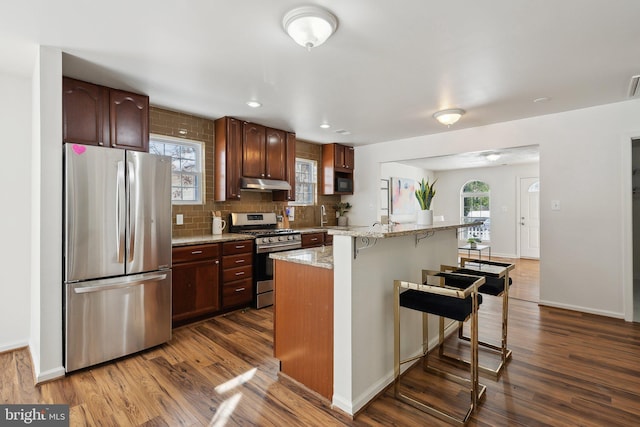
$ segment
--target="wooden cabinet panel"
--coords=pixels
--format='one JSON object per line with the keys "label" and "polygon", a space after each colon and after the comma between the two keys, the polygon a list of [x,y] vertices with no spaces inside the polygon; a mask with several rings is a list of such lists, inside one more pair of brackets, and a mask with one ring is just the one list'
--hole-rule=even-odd
{"label": "wooden cabinet panel", "polygon": [[253,240],[244,240],[240,241],[236,241],[228,242],[223,243],[222,251],[224,255],[244,254],[252,254],[253,250]]}
{"label": "wooden cabinet panel", "polygon": [[322,155],[321,186],[323,195],[343,195],[354,194],[351,192],[338,191],[335,186],[336,178],[342,178],[353,181],[353,171],[355,164],[355,157],[353,147],[346,146],[335,144],[326,144],[322,146]]}
{"label": "wooden cabinet panel", "polygon": [[274,277],[276,289],[274,311],[274,355],[281,361],[281,371],[295,379],[328,399],[333,397],[333,339],[334,335],[333,312],[333,270],[276,260]]}
{"label": "wooden cabinet panel", "polygon": [[266,128],[265,151],[265,166],[266,178],[277,180],[286,180],[286,175],[285,171],[287,163],[286,154],[286,135],[284,131],[270,128]]}
{"label": "wooden cabinet panel", "polygon": [[63,76],[63,143],[73,143],[104,146],[109,146],[109,90],[105,87],[69,78]]}
{"label": "wooden cabinet panel", "polygon": [[97,145],[142,151],[148,151],[149,131],[149,97],[76,80],[63,76],[63,142]]}
{"label": "wooden cabinet panel", "polygon": [[239,280],[252,277],[252,266],[247,266],[243,267],[226,269],[223,269],[222,278],[224,285],[232,281]]}
{"label": "wooden cabinet panel", "polygon": [[173,248],[172,253],[173,260],[172,271],[172,318],[174,326],[219,311],[221,307],[219,282],[220,278],[220,244],[208,244],[179,247]]}
{"label": "wooden cabinet panel", "polygon": [[223,309],[250,305],[253,300],[253,240],[244,240],[242,241],[236,241],[226,242],[222,244],[223,263],[222,274],[222,305]]}
{"label": "wooden cabinet panel", "polygon": [[204,245],[199,245],[178,247],[174,247],[172,251],[172,260],[173,264],[181,262],[187,262],[205,259],[217,258],[219,255],[220,249],[218,244],[208,244]]}
{"label": "wooden cabinet panel", "polygon": [[246,122],[243,125],[243,148],[242,175],[246,177],[261,178],[265,178],[265,139],[266,127],[252,123]]}
{"label": "wooden cabinet panel", "polygon": [[149,136],[149,97],[118,90],[110,89],[110,122],[111,146],[117,148],[122,148],[143,151],[148,151]]}
{"label": "wooden cabinet panel", "polygon": [[219,282],[219,259],[176,264],[172,268],[172,319],[174,323],[212,313],[220,309]]}
{"label": "wooden cabinet panel", "polygon": [[243,135],[242,122],[236,119],[228,117],[224,117],[214,122],[215,133],[214,138],[215,171],[214,188],[214,201],[238,200],[241,196],[240,191],[240,182],[242,171],[242,141]]}
{"label": "wooden cabinet panel", "polygon": [[236,281],[223,285],[223,307],[225,308],[249,304],[251,303],[253,296],[253,288],[252,279],[243,279],[245,280]]}
{"label": "wooden cabinet panel", "polygon": [[274,201],[294,201],[296,196],[295,194],[296,180],[295,166],[296,152],[296,134],[291,132],[286,132],[286,181],[291,185],[291,190],[284,191],[274,191],[272,197]]}
{"label": "wooden cabinet panel", "polygon": [[325,246],[333,245],[333,235],[326,233],[325,232],[324,238],[324,242]]}
{"label": "wooden cabinet panel", "polygon": [[306,233],[301,235],[302,241],[302,248],[307,248],[323,246],[324,242],[324,238],[325,232],[319,232],[317,233]]}

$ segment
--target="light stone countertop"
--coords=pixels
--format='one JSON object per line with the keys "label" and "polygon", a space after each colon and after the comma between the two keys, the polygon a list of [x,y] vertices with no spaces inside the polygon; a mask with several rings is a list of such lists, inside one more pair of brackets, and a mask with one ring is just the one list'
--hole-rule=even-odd
{"label": "light stone countertop", "polygon": [[483,224],[482,220],[472,223],[444,222],[436,222],[432,225],[428,226],[418,225],[414,223],[405,223],[389,225],[384,225],[378,224],[371,226],[360,226],[338,227],[328,229],[328,234],[336,236],[345,235],[343,236],[374,238],[388,238],[413,235],[419,235],[431,232],[449,230],[455,230],[461,228],[465,228]]}
{"label": "light stone countertop", "polygon": [[295,231],[299,232],[302,234],[306,234],[320,232],[327,232],[330,230],[346,230],[350,227],[334,226],[327,226],[319,227],[321,226],[301,227],[297,228],[293,226],[290,227]]}
{"label": "light stone countertop", "polygon": [[225,242],[229,241],[248,240],[252,240],[255,238],[253,236],[245,234],[231,233],[224,233],[220,235],[204,235],[188,237],[174,238],[172,240],[172,246],[174,247],[194,245],[200,244],[217,243]]}
{"label": "light stone countertop", "polygon": [[270,258],[290,262],[328,269],[333,269],[333,246],[325,246],[323,247],[319,247],[295,250],[279,252],[269,254]]}

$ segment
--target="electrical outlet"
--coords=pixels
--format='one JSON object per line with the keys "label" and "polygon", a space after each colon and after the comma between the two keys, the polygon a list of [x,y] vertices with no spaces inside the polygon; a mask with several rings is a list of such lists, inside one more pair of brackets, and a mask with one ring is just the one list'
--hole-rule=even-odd
{"label": "electrical outlet", "polygon": [[555,211],[559,211],[561,210],[560,205],[560,201],[558,200],[552,200],[551,203],[551,210]]}
{"label": "electrical outlet", "polygon": [[176,225],[183,225],[183,214],[177,214],[176,217]]}

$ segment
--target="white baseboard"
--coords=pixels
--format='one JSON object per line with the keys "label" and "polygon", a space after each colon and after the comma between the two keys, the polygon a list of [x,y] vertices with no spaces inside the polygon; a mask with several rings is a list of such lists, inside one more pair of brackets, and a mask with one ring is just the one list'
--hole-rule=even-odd
{"label": "white baseboard", "polygon": [[551,301],[544,300],[540,300],[538,303],[539,305],[570,310],[575,311],[598,315],[614,318],[624,319],[624,313],[620,313],[603,310],[599,310],[585,307],[559,303]]}
{"label": "white baseboard", "polygon": [[29,343],[27,339],[23,341],[16,341],[0,345],[0,353],[8,352],[22,348],[28,347]]}
{"label": "white baseboard", "polygon": [[29,354],[31,359],[35,384],[40,384],[48,381],[57,379],[65,376],[66,372],[63,366],[56,367],[52,369],[42,372],[40,369],[39,360],[33,357],[33,353],[31,343],[29,346]]}

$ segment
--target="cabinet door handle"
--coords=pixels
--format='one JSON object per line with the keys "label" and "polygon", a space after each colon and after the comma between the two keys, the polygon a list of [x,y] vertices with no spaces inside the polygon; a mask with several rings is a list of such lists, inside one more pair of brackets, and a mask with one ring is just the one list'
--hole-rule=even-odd
{"label": "cabinet door handle", "polygon": [[219,264],[219,260],[217,258],[215,261],[215,264]]}
{"label": "cabinet door handle", "polygon": [[245,290],[245,288],[243,287],[241,288],[239,288],[235,289],[235,292],[241,292]]}
{"label": "cabinet door handle", "polygon": [[194,255],[197,254],[201,254],[204,252],[201,250],[197,250],[199,251],[193,251],[190,253]]}
{"label": "cabinet door handle", "polygon": [[245,272],[236,272],[235,274],[236,276],[240,276],[245,274]]}

